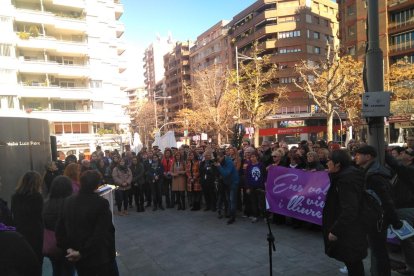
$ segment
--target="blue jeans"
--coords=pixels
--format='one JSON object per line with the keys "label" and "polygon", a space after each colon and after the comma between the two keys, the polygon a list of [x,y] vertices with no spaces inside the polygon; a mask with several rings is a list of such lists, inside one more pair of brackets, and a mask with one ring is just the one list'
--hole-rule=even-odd
{"label": "blue jeans", "polygon": [[238,187],[237,185],[233,185],[228,189],[226,189],[226,198],[229,203],[230,215],[230,216],[234,218],[236,216],[237,206],[237,201]]}

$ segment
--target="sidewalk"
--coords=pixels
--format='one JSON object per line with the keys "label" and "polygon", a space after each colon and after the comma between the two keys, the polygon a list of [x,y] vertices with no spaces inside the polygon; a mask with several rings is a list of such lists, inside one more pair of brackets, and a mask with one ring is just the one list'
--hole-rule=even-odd
{"label": "sidewalk", "polygon": [[[114,221],[116,229],[116,246],[118,254],[117,261],[121,276],[192,275],[250,275],[254,276],[269,275],[269,261],[267,237],[268,229],[266,223],[262,220],[252,225],[249,219],[238,216],[235,223],[231,225],[226,224],[227,219],[218,219],[216,213],[210,212],[168,209],[154,212],[149,207],[144,213],[137,213],[134,209],[130,209],[130,215],[124,217],[114,216]],[[276,252],[273,252],[273,275],[294,276],[302,275],[311,276],[322,275],[327,276],[346,275],[338,271],[344,265],[324,255],[322,233],[304,229],[294,229],[289,226],[279,226],[270,224],[275,238]],[[49,260],[45,258],[43,275],[52,275]],[[364,260],[366,275],[369,275],[369,257]],[[393,276],[399,274],[392,272]]]}
{"label": "sidewalk", "polygon": [[[131,212],[127,217],[115,217],[118,258],[118,264],[121,275],[269,275],[269,261],[267,237],[268,229],[263,220],[253,224],[246,218],[238,217],[234,225],[226,225],[226,219],[218,219],[216,213],[200,211],[178,211],[174,209],[153,212],[148,207],[144,213]],[[276,251],[273,255],[273,275],[342,275],[338,269],[343,265],[325,256],[323,252],[323,244],[321,233],[303,229],[295,230],[288,226],[276,226],[272,224],[272,229],[276,242]]]}

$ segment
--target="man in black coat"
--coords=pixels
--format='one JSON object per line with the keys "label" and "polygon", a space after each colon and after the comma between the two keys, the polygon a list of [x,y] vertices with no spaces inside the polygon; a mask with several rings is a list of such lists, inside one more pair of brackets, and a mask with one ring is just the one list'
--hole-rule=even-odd
{"label": "man in black coat", "polygon": [[57,246],[67,252],[66,258],[75,264],[76,269],[79,276],[87,276],[91,275],[102,276],[113,276],[117,275],[115,261],[115,229],[112,220],[112,216],[108,201],[100,196],[95,192],[101,182],[101,177],[98,171],[92,170],[88,170],[83,173],[80,178],[80,189],[79,194],[71,196],[65,200],[62,215],[58,222],[56,232]]}
{"label": "man in black coat", "polygon": [[[392,183],[392,198],[394,201],[397,213],[400,219],[405,220],[413,226],[414,224],[414,150],[407,148],[409,149],[402,150],[396,159],[386,153],[385,159],[386,163],[396,174],[393,182]],[[398,271],[406,275],[414,275],[414,237],[413,237],[400,241],[401,248],[405,259],[406,268],[401,271]]]}
{"label": "man in black coat", "polygon": [[364,169],[365,174],[366,188],[374,191],[380,199],[381,201],[384,212],[384,220],[379,229],[373,229],[368,232],[368,241],[371,252],[371,271],[372,275],[391,275],[391,270],[389,258],[386,246],[387,234],[387,229],[390,224],[396,229],[399,229],[403,226],[396,212],[393,201],[391,197],[391,185],[390,181],[391,175],[388,169],[382,166],[376,158],[377,154],[376,149],[369,145],[365,145],[356,150],[355,163]]}

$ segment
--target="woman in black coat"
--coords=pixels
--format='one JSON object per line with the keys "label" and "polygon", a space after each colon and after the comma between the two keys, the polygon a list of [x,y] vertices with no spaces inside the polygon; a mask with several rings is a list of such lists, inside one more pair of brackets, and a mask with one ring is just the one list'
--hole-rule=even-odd
{"label": "woman in black coat", "polygon": [[95,192],[101,182],[101,174],[95,170],[88,170],[83,173],[80,178],[80,190],[78,194],[66,198],[63,208],[62,214],[57,224],[56,232],[57,246],[67,253],[66,258],[75,265],[78,276],[98,275],[103,276],[112,276],[117,275],[115,259],[115,229],[112,220],[112,214],[107,200],[101,197]]}
{"label": "woman in black coat", "polygon": [[[73,193],[72,186],[72,181],[69,177],[65,176],[57,176],[52,182],[51,184],[49,196],[47,200],[44,205],[43,216],[45,229],[51,230],[54,234],[57,224],[57,222],[62,212],[65,199]],[[65,252],[61,251],[55,254],[57,255],[47,256],[50,260],[52,265],[53,275],[59,275],[63,276],[74,275],[74,266],[65,260]]]}
{"label": "woman in black coat", "polygon": [[[15,194],[13,194],[11,201],[11,210],[14,224],[18,233],[23,235],[31,246],[37,257],[41,268],[43,261],[43,256],[42,252],[43,244],[43,221],[42,217],[43,203],[43,199],[41,194],[42,176],[37,172],[33,171],[29,171],[24,174],[17,187]],[[34,273],[34,275],[41,275],[41,270],[39,274]]]}
{"label": "woman in black coat", "polygon": [[332,152],[327,162],[331,184],[326,197],[323,213],[322,226],[325,245],[325,252],[329,257],[334,258],[345,263],[348,270],[348,275],[352,276],[356,276],[364,275],[364,268],[362,260],[367,256],[367,244],[365,231],[364,231],[359,217],[361,201],[364,187],[364,173],[351,165],[351,156],[344,150],[337,150]]}

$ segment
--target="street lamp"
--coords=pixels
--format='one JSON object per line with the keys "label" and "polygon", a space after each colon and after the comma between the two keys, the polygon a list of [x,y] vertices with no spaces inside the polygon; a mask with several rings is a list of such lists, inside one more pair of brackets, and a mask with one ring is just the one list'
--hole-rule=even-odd
{"label": "street lamp", "polygon": [[236,79],[237,91],[238,109],[238,123],[240,123],[241,115],[241,106],[240,108],[241,102],[240,96],[239,79],[239,64],[238,66],[239,60],[262,60],[262,58],[260,57],[255,58],[251,57],[241,54],[238,53],[238,49],[236,45],[235,47],[235,51],[236,67]]}
{"label": "street lamp", "polygon": [[342,147],[342,125],[343,127],[342,122],[342,120],[339,114],[335,108],[332,109],[334,113],[338,116],[340,123],[340,143]]}
{"label": "street lamp", "polygon": [[157,112],[157,108],[156,99],[170,99],[173,97],[169,96],[164,97],[162,96],[156,96],[155,92],[154,90],[153,97],[154,107],[155,123],[155,128],[158,129],[158,123]]}

